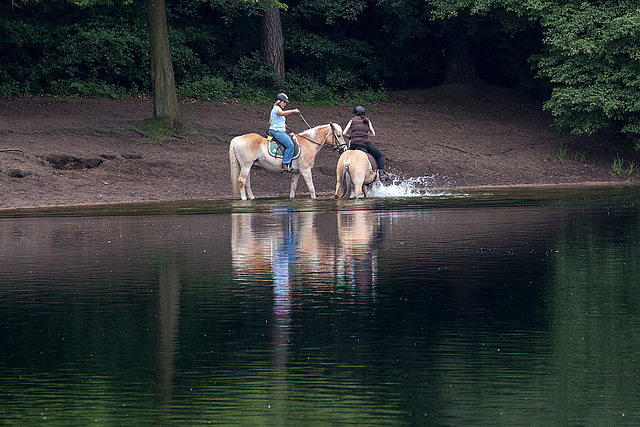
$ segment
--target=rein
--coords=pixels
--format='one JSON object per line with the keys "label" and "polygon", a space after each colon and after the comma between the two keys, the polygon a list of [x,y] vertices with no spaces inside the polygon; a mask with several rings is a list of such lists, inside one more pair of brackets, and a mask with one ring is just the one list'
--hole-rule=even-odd
{"label": "rein", "polygon": [[299,114],[300,116],[305,123],[308,127],[310,130],[311,128],[311,127],[307,121],[306,120],[300,112]]}
{"label": "rein", "polygon": [[[335,147],[332,147],[334,151],[340,149],[341,145],[340,144],[337,135],[336,137],[334,126],[333,128],[333,123],[330,123],[330,126],[332,134],[333,139],[335,142]],[[301,134],[297,134],[296,136],[307,140],[317,145],[322,146],[323,144],[315,141]],[[305,122],[306,124],[306,119]]]}
{"label": "rein", "polygon": [[317,145],[324,145],[322,144],[317,142],[301,134],[296,134],[297,137],[300,137],[304,139]]}

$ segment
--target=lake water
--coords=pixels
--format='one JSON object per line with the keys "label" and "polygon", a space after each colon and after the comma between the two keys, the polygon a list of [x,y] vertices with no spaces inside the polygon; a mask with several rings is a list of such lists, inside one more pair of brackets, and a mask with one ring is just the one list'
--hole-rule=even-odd
{"label": "lake water", "polygon": [[640,191],[629,189],[538,190],[392,198],[384,197],[358,201],[308,200],[217,201],[197,204],[133,205],[6,215],[0,221],[0,424],[109,425],[338,425],[640,425]]}

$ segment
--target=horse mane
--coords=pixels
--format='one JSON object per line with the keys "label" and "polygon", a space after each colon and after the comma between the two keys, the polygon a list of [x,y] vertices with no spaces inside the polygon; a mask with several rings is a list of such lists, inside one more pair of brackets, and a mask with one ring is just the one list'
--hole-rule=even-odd
{"label": "horse mane", "polygon": [[320,125],[313,128],[304,131],[300,133],[300,135],[313,140],[316,138],[319,128],[320,128],[327,125]]}
{"label": "horse mane", "polygon": [[319,132],[321,128],[328,128],[327,132],[331,131],[331,125],[333,124],[334,129],[339,131],[341,134],[342,130],[342,129],[340,125],[336,123],[328,123],[330,124],[319,125],[304,131],[298,134],[310,139],[313,140],[317,137]]}

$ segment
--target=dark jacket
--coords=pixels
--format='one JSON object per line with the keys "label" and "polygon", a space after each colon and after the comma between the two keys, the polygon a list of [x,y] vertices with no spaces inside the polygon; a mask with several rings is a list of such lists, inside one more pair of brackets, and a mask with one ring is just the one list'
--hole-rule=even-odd
{"label": "dark jacket", "polygon": [[352,119],[352,123],[350,128],[349,133],[351,137],[351,143],[365,143],[370,142],[369,128],[369,124],[364,122],[364,118],[357,116]]}

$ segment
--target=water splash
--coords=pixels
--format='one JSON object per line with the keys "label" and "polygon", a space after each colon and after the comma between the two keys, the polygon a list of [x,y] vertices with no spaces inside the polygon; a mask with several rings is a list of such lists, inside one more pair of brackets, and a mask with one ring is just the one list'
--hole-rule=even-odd
{"label": "water splash", "polygon": [[438,177],[435,175],[407,178],[402,177],[389,173],[389,180],[383,184],[377,181],[373,184],[369,193],[371,197],[389,198],[394,197],[414,197],[433,196],[450,195],[450,192],[441,188],[447,186],[447,182],[446,178]]}

